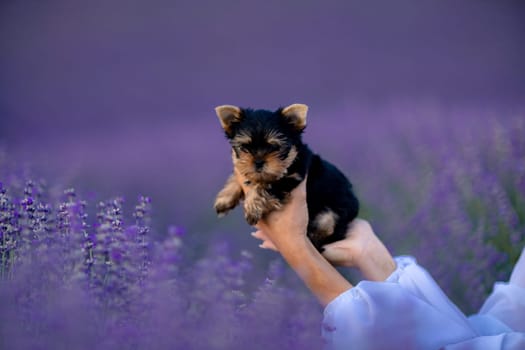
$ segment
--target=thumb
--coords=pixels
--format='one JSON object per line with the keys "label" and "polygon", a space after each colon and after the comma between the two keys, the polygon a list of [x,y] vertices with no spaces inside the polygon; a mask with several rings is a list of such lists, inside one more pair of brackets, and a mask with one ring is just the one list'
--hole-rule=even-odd
{"label": "thumb", "polygon": [[322,255],[332,264],[338,266],[343,266],[350,267],[354,266],[352,257],[347,247],[346,247],[345,247],[340,241],[324,245]]}

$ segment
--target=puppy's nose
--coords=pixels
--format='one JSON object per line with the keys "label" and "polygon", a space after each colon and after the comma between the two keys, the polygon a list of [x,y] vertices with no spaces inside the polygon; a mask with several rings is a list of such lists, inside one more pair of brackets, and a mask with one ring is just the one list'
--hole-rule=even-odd
{"label": "puppy's nose", "polygon": [[264,165],[264,160],[255,160],[254,163],[256,169],[258,170],[262,169],[262,168]]}

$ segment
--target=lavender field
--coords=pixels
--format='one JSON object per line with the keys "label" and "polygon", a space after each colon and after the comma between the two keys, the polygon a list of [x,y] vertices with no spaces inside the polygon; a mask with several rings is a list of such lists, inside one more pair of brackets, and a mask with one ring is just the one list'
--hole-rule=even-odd
{"label": "lavender field", "polygon": [[[228,148],[212,115],[210,125],[194,128],[173,124],[170,130],[185,137],[166,140],[155,130],[143,129],[144,144],[126,144],[132,159],[121,158],[114,168],[108,163],[97,179],[86,170],[94,164],[81,165],[67,178],[72,183],[41,177],[53,173],[20,167],[17,157],[6,151],[2,157],[0,201],[0,347],[8,349],[144,348],[169,349],[319,348],[322,311],[314,299],[276,255],[260,251],[249,237],[250,228],[243,223],[239,210],[224,222],[214,217],[211,200],[229,171]],[[412,254],[431,272],[450,297],[467,313],[477,311],[495,281],[507,279],[525,240],[525,114],[518,108],[504,112],[487,109],[446,109],[435,104],[398,104],[375,108],[343,108],[318,115],[313,110],[304,140],[344,170],[353,181],[364,206],[360,216],[367,218],[394,254]],[[171,183],[139,169],[154,169],[161,160],[144,156],[133,171],[134,176],[157,182],[149,187],[164,207],[184,206],[179,215],[169,216],[155,209],[159,204],[137,192],[104,199],[96,197],[107,192],[91,188],[97,182],[116,185],[123,180],[117,168],[134,164],[138,152],[155,153],[153,137],[183,159],[166,167],[164,171],[174,175],[184,163],[190,176],[205,172],[204,180],[189,179],[179,172]],[[210,151],[183,148],[199,134],[210,140]],[[89,162],[105,161],[94,145],[90,151],[70,148],[70,153],[81,152]],[[57,174],[72,161],[64,151],[60,162],[50,164]],[[39,152],[32,155],[38,165]],[[143,149],[147,143],[153,150]]]}
{"label": "lavender field", "polygon": [[[467,314],[476,312],[497,280],[506,280],[525,242],[525,62],[523,1],[388,0],[268,1],[65,0],[29,1],[3,0],[0,5],[0,349],[321,349],[322,308],[276,253],[259,249],[239,209],[218,220],[211,204],[232,169],[230,152],[213,107],[226,104],[272,109],[298,102],[310,106],[304,140],[325,158],[338,166],[350,178],[362,203],[361,217],[367,219],[394,255],[411,254],[429,270],[453,301]],[[359,272],[341,270],[354,283],[359,283]]]}

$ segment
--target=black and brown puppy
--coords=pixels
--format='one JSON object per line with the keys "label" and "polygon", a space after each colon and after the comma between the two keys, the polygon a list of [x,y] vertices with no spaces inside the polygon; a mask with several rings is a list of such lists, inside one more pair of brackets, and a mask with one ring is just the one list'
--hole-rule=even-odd
{"label": "black and brown puppy", "polygon": [[215,208],[220,217],[236,206],[240,200],[244,200],[244,211],[247,222],[252,225],[274,210],[278,210],[287,200],[290,193],[307,176],[307,201],[309,220],[307,234],[318,250],[325,244],[344,238],[348,224],[358,215],[359,203],[352,190],[352,185],[336,167],[312,152],[302,141],[301,136],[306,126],[307,105],[302,104],[293,104],[285,108],[281,108],[275,111],[244,109],[229,105],[220,106],[215,109],[227,138],[231,144],[233,164],[237,171],[245,177],[252,190],[245,196],[240,185],[232,173],[224,187],[216,197]]}

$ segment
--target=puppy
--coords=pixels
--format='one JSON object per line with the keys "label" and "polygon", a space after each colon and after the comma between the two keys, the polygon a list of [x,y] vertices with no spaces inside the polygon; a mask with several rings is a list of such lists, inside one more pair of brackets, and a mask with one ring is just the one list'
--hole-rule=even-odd
{"label": "puppy", "polygon": [[275,111],[246,109],[230,105],[225,105],[214,108],[231,147],[233,165],[239,173],[245,177],[251,189],[248,194],[244,194],[234,174],[230,175],[223,189],[218,193],[214,206],[219,217],[224,215],[244,200],[244,212],[246,221],[252,226],[272,211],[280,209],[287,201],[291,191],[307,177],[307,203],[309,218],[307,234],[317,249],[321,251],[323,245],[345,238],[348,224],[358,215],[359,203],[352,189],[352,185],[339,169],[311,151],[307,145],[302,142],[302,134],[306,126],[307,106],[303,104],[293,104],[285,108],[280,108]]}

